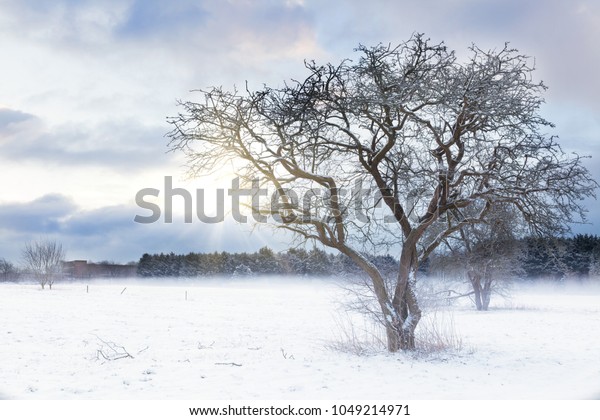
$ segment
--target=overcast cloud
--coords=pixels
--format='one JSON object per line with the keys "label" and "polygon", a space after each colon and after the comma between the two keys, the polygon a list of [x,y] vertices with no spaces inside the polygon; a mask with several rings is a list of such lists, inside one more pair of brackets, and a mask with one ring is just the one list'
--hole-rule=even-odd
{"label": "overcast cloud", "polygon": [[[544,115],[557,124],[556,130],[566,151],[593,156],[587,163],[595,177],[600,180],[600,47],[600,5],[597,1],[525,0],[480,1],[476,0],[371,1],[251,0],[176,0],[169,2],[154,0],[5,0],[0,3],[0,46],[4,58],[0,71],[3,89],[0,99],[0,164],[3,169],[0,202],[0,257],[17,259],[23,242],[41,237],[55,237],[66,244],[69,258],[106,259],[121,261],[137,260],[143,252],[235,250],[254,250],[266,243],[282,248],[284,242],[265,235],[249,236],[247,229],[228,222],[225,228],[212,225],[157,224],[140,226],[132,221],[138,210],[133,202],[136,190],[147,187],[160,188],[164,176],[184,177],[181,157],[166,153],[166,117],[177,113],[176,100],[192,97],[191,89],[213,86],[280,84],[285,79],[303,77],[303,59],[335,62],[352,55],[358,43],[369,45],[407,40],[413,32],[424,32],[435,41],[444,41],[461,56],[473,41],[483,49],[500,48],[507,42],[536,59],[537,74],[549,87]],[[600,214],[595,201],[589,200],[591,226],[579,227],[575,231],[600,233]]]}

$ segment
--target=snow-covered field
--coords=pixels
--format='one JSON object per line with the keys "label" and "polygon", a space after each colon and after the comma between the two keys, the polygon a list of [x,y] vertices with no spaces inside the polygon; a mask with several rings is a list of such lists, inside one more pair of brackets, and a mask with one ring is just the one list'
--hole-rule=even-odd
{"label": "snow-covered field", "polygon": [[496,300],[488,313],[477,313],[466,304],[436,311],[437,321],[452,322],[463,343],[463,349],[424,355],[390,354],[374,350],[363,356],[336,350],[349,327],[339,310],[347,296],[334,282],[323,280],[297,280],[257,279],[244,281],[206,281],[148,284],[133,280],[121,283],[99,282],[56,284],[52,292],[33,285],[0,284],[0,356],[0,395],[5,398],[28,399],[403,399],[565,399],[600,398],[600,289],[558,288],[515,289],[510,300]]}

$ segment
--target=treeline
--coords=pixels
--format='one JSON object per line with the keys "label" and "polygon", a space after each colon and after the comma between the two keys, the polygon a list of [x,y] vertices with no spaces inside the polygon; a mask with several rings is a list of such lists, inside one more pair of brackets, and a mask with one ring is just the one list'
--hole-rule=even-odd
{"label": "treeline", "polygon": [[568,238],[527,238],[520,241],[519,246],[520,256],[517,261],[520,265],[526,277],[532,279],[542,278],[559,280],[572,278],[577,279],[600,276],[600,237],[596,235],[581,234]]}
{"label": "treeline", "polygon": [[[283,252],[276,252],[265,246],[255,253],[231,253],[227,252],[176,254],[143,254],[137,265],[137,275],[143,277],[177,277],[274,275],[319,276],[362,275],[362,272],[347,256],[329,253],[317,248],[309,250],[301,249],[293,249]],[[517,277],[525,280],[546,279],[562,280],[567,279],[584,279],[590,277],[600,277],[600,236],[583,234],[568,238],[528,238],[520,239],[505,245],[517,249],[511,263],[511,271],[519,273]],[[397,274],[398,260],[390,255],[368,257],[386,276],[393,277]],[[14,281],[20,279],[22,271],[5,259],[0,258],[0,281]],[[435,275],[444,270],[444,258],[439,258],[439,254],[422,263],[421,270],[423,274]],[[453,266],[463,264],[457,258],[451,257]]]}
{"label": "treeline", "polygon": [[[281,275],[310,276],[331,276],[343,274],[352,275],[361,274],[361,270],[345,255],[335,255],[314,247],[312,250],[294,249],[277,253],[265,246],[255,253],[231,253],[227,252],[213,253],[191,253],[184,255],[178,255],[173,253],[163,254],[144,254],[139,261],[137,271],[139,277],[177,277],[222,276]],[[371,261],[375,264],[385,273],[396,273],[398,261],[389,255],[384,256],[370,256]]]}
{"label": "treeline", "polygon": [[[239,276],[266,275],[321,276],[360,275],[364,273],[345,255],[329,253],[317,248],[311,250],[293,249],[283,252],[275,252],[266,246],[253,253],[233,253],[225,252],[176,254],[172,253],[144,254],[139,261],[137,268],[137,275],[143,277],[179,277],[220,276],[235,277]],[[528,238],[520,239],[505,245],[518,249],[515,253],[514,261],[510,261],[521,279],[530,280],[541,279],[582,279],[592,276],[600,276],[600,237],[595,235],[578,235],[568,238]],[[390,255],[378,256],[373,255],[368,258],[387,276],[395,276],[397,272],[398,260]],[[430,260],[422,262],[421,273],[434,275],[440,271],[440,264],[433,263],[435,256]]]}
{"label": "treeline", "polygon": [[437,275],[464,276],[467,270],[477,269],[490,271],[502,277],[518,280],[581,280],[591,277],[600,277],[600,237],[593,235],[577,235],[569,238],[549,237],[545,238],[531,237],[521,239],[496,241],[489,239],[481,241],[470,252],[464,248],[448,252],[437,252],[428,262],[428,270],[430,275]]}

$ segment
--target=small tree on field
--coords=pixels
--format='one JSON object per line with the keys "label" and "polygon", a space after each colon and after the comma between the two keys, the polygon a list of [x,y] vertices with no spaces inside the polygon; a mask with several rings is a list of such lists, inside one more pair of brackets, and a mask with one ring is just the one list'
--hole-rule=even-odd
{"label": "small tree on field", "polygon": [[36,241],[25,245],[22,254],[26,270],[32,273],[43,289],[47,284],[51,290],[55,281],[62,273],[62,262],[65,256],[65,252],[61,244],[54,241]]}
{"label": "small tree on field", "polygon": [[477,310],[488,310],[492,294],[504,291],[511,280],[516,277],[523,274],[522,263],[522,247],[518,239],[524,226],[519,220],[519,215],[508,206],[495,205],[484,222],[463,227],[454,235],[444,240],[449,253],[439,260],[437,265],[444,264],[445,268],[455,272],[461,272],[467,280],[471,289],[471,293]]}
{"label": "small tree on field", "polygon": [[16,280],[18,273],[16,267],[10,262],[3,258],[0,258],[0,281],[7,281]]}

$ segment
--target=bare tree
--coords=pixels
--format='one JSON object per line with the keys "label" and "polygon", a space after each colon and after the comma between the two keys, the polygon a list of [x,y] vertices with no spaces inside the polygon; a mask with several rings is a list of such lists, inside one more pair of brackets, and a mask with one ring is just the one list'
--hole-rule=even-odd
{"label": "bare tree", "polygon": [[0,258],[0,281],[15,281],[18,277],[18,272],[14,264],[3,258]]}
{"label": "bare tree", "polygon": [[454,272],[466,279],[471,289],[470,293],[458,294],[453,297],[472,296],[477,310],[488,310],[493,292],[500,294],[507,292],[509,283],[515,278],[525,273],[522,267],[522,244],[518,239],[523,237],[524,223],[519,219],[519,215],[511,206],[495,204],[482,223],[462,227],[459,231],[444,240],[444,250],[434,258],[434,265],[437,270],[444,272]]}
{"label": "bare tree", "polygon": [[26,244],[22,252],[23,261],[27,270],[33,274],[43,290],[47,284],[51,290],[56,279],[62,274],[62,263],[65,256],[65,252],[61,244],[55,241],[38,241]]}
{"label": "bare tree", "polygon": [[[513,205],[534,232],[549,232],[585,217],[579,200],[594,193],[596,185],[578,156],[565,156],[554,139],[544,133],[552,125],[538,114],[545,85],[534,82],[528,58],[507,47],[499,51],[485,51],[472,46],[470,59],[463,65],[443,44],[431,45],[420,34],[397,46],[359,47],[360,60],[320,66],[308,61],[309,76],[302,82],[293,81],[278,89],[266,87],[259,91],[227,92],[219,88],[198,91],[204,101],[181,103],[184,112],[171,120],[170,147],[187,155],[191,174],[207,173],[228,161],[237,163],[241,178],[256,196],[261,195],[261,186],[270,185],[277,191],[277,208],[260,206],[258,198],[251,203],[258,215],[272,215],[278,227],[291,231],[303,240],[314,239],[349,256],[369,274],[385,326],[390,351],[414,348],[414,332],[422,313],[413,290],[419,263],[451,235],[470,225],[484,222],[494,203]],[[395,240],[402,247],[398,275],[394,285],[387,288],[378,269],[359,252],[363,243],[390,246]],[[356,183],[378,191],[380,199],[371,202],[351,186]]]}

